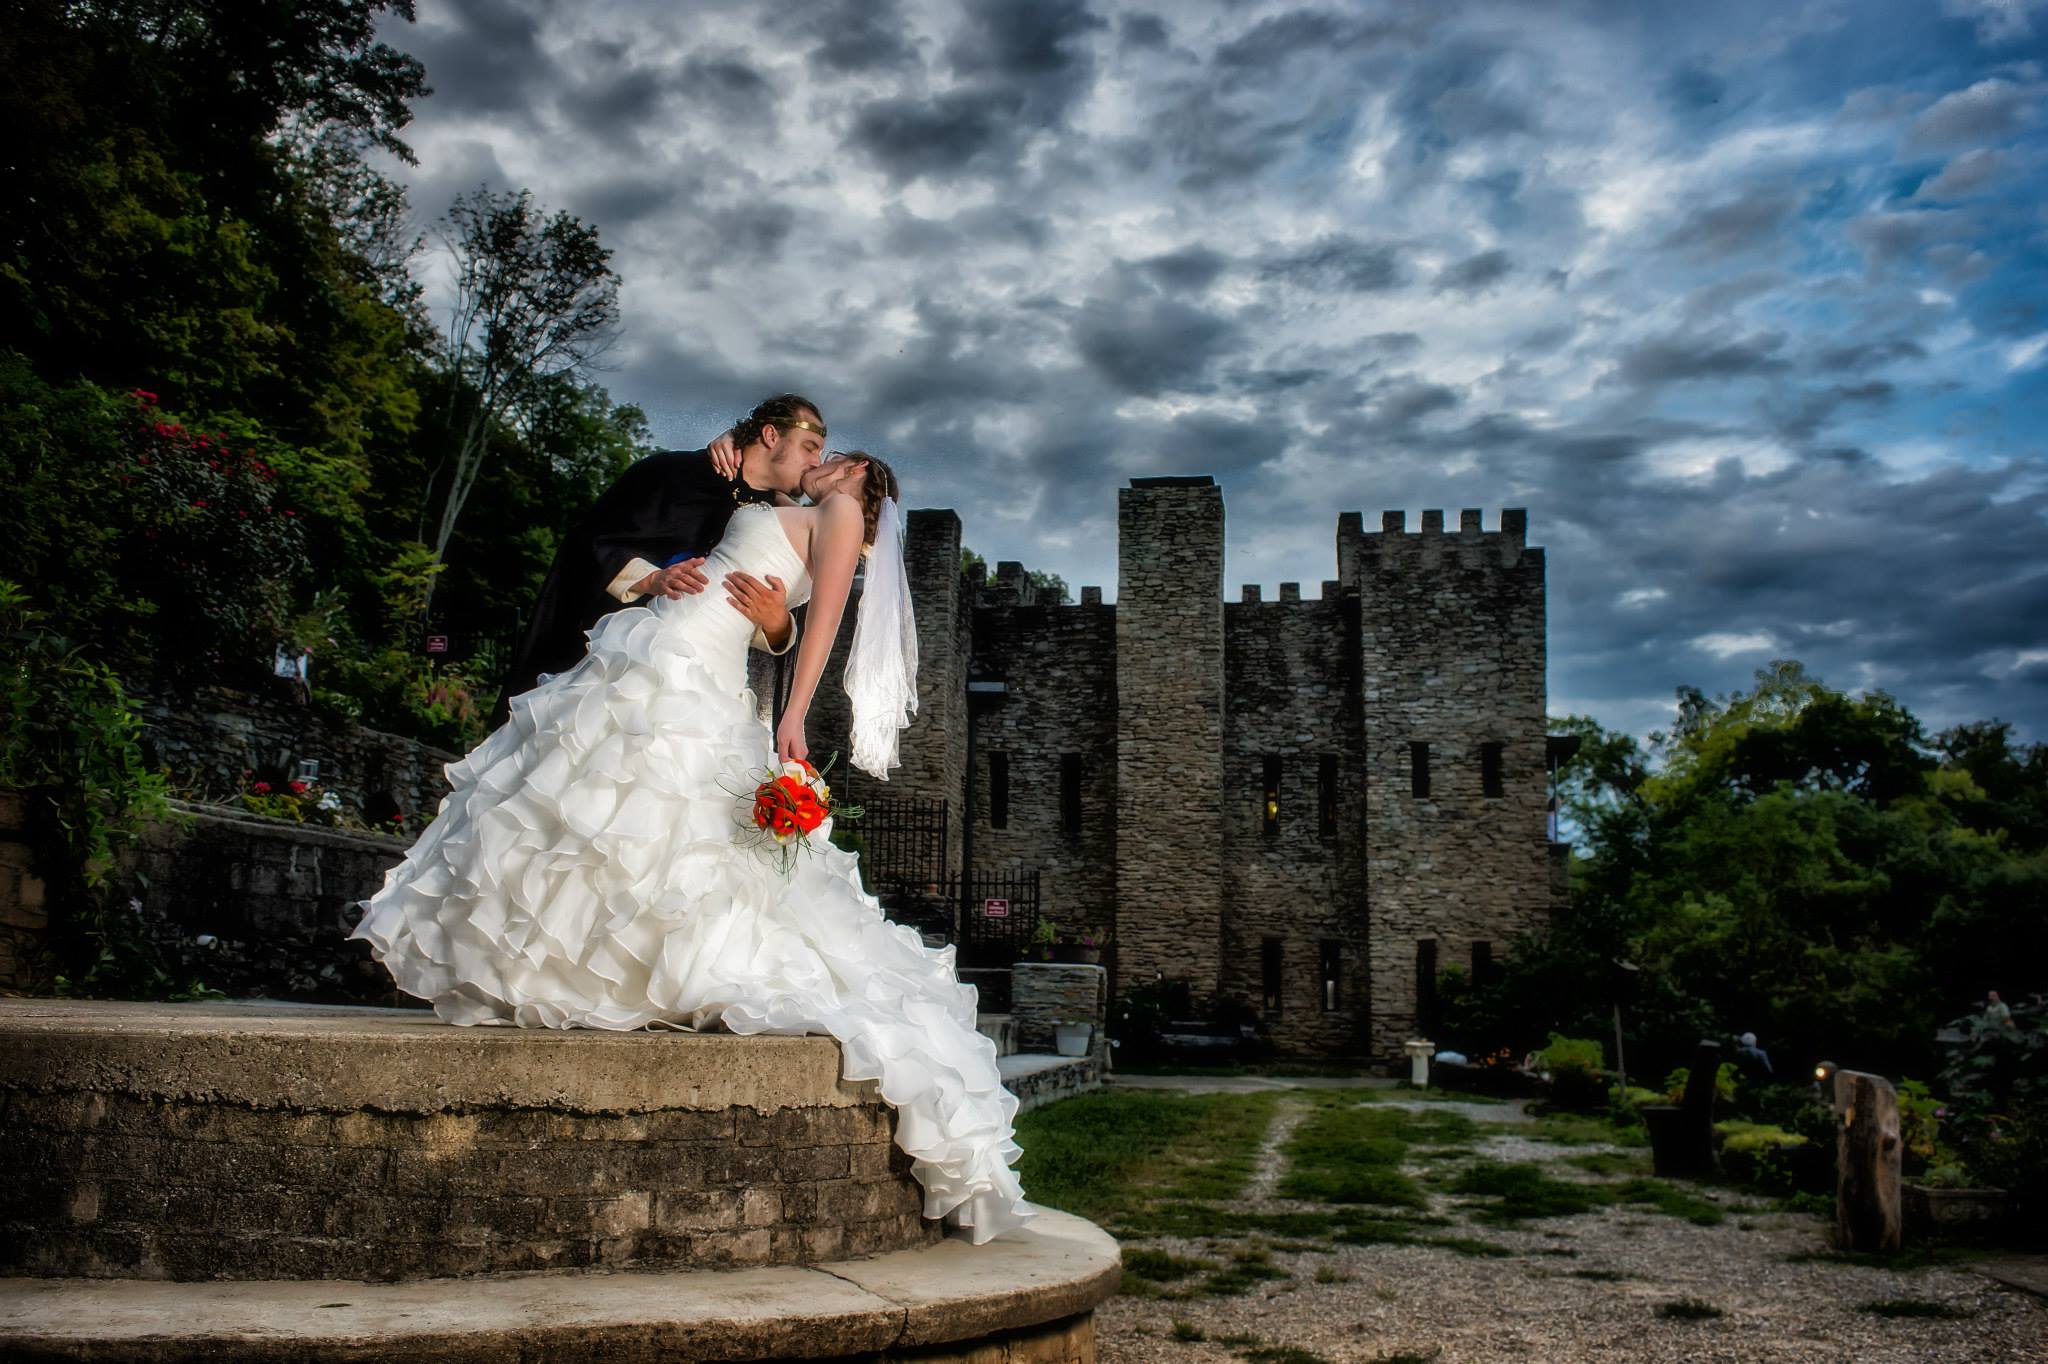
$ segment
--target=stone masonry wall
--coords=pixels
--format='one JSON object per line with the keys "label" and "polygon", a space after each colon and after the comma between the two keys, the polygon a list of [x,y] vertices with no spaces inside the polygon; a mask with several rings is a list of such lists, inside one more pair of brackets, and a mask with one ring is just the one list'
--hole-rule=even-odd
{"label": "stone masonry wall", "polygon": [[[1367,1051],[1368,923],[1365,869],[1365,788],[1359,688],[1359,611],[1357,599],[1329,581],[1320,600],[1301,600],[1298,584],[1281,584],[1279,601],[1260,601],[1257,587],[1224,609],[1227,707],[1223,841],[1227,899],[1224,920],[1224,994],[1259,1012],[1268,1034],[1283,1052],[1345,1053]],[[1331,834],[1322,833],[1322,759],[1337,759],[1337,814]],[[1264,1008],[1264,940],[1280,940],[1279,1007]],[[1266,833],[1265,777],[1269,757],[1279,758],[1279,815],[1276,831]],[[1324,943],[1338,944],[1335,992],[1324,988]]]}
{"label": "stone masonry wall", "polygon": [[1095,1029],[1091,1042],[1097,1047],[1105,1041],[1108,989],[1107,973],[1101,965],[1069,963],[1019,962],[1014,966],[1011,1016],[1017,1026],[1020,1049],[1032,1052],[1050,1052],[1055,1046],[1054,1028],[1065,1019],[1090,1023]]}
{"label": "stone masonry wall", "polygon": [[1214,1000],[1220,983],[1225,905],[1221,826],[1223,801],[1224,641],[1222,598],[1224,507],[1220,489],[1208,478],[1140,478],[1119,492],[1119,592],[1116,610],[1117,675],[1117,989],[1127,989],[1160,976],[1187,978],[1198,1004]]}
{"label": "stone masonry wall", "polygon": [[[1098,937],[1114,928],[1116,913],[1117,672],[1115,608],[1101,605],[1097,592],[1092,605],[1018,604],[1018,593],[986,589],[983,604],[974,613],[973,658],[977,677],[1003,680],[1007,693],[977,717],[974,808],[976,872],[983,873],[1038,869],[1041,873],[1041,914],[1067,929]],[[1080,821],[1076,831],[1065,828],[1062,804],[1062,763],[1066,754],[1079,757]],[[1005,754],[1009,771],[1006,827],[994,827],[991,757]]]}
{"label": "stone masonry wall", "polygon": [[934,1243],[942,1224],[923,1219],[921,1190],[892,1137],[893,1113],[878,1100],[862,1106],[595,1114],[509,1108],[435,1113],[281,1110],[117,1094],[13,1091],[0,1118],[0,1135],[19,1164],[0,1189],[0,1268],[11,1274],[158,1279],[413,1279],[519,1270],[680,1265],[703,1268],[835,1260]]}
{"label": "stone masonry wall", "polygon": [[[1526,513],[1510,510],[1497,531],[1482,531],[1480,512],[1464,511],[1456,532],[1445,531],[1441,512],[1424,512],[1420,534],[1406,532],[1404,513],[1386,513],[1379,533],[1367,534],[1354,514],[1340,521],[1340,569],[1360,596],[1367,844],[1371,925],[1371,1009],[1375,1050],[1392,1055],[1416,1029],[1418,942],[1434,941],[1438,968],[1469,967],[1474,943],[1488,943],[1496,957],[1516,934],[1546,926],[1552,905],[1546,836],[1545,564],[1543,550],[1526,548]],[[1502,796],[1482,794],[1481,744],[1502,744]],[[1412,795],[1411,743],[1429,744],[1429,796]]]}
{"label": "stone masonry wall", "polygon": [[449,790],[442,768],[459,756],[405,738],[330,720],[310,708],[266,695],[210,688],[189,701],[143,696],[137,704],[145,722],[144,749],[151,764],[170,767],[178,787],[213,800],[235,795],[242,787],[244,768],[272,782],[289,777],[301,758],[319,760],[319,785],[339,793],[354,811],[377,823],[394,810],[415,817],[413,827],[423,827]]}

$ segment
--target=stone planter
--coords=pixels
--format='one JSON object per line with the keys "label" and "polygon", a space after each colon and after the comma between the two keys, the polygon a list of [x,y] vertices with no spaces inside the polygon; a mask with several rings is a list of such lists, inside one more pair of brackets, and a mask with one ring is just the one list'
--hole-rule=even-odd
{"label": "stone planter", "polygon": [[1055,943],[1052,948],[1052,959],[1056,962],[1064,964],[1100,964],[1102,957],[1102,949],[1098,947]]}
{"label": "stone planter", "polygon": [[1061,1024],[1054,1027],[1056,1054],[1067,1057],[1081,1057],[1087,1054],[1093,1030],[1092,1024]]}
{"label": "stone planter", "polygon": [[1905,1182],[1902,1191],[1907,1234],[1915,1240],[1974,1241],[1995,1239],[2004,1227],[2011,1210],[2011,1200],[2006,1190],[1994,1188],[1946,1188]]}

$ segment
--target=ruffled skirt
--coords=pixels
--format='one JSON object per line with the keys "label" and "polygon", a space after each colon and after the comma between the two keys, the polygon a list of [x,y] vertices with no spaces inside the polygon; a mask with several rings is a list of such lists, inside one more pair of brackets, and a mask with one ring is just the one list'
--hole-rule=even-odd
{"label": "ruffled skirt", "polygon": [[580,664],[511,701],[511,719],[447,772],[453,787],[433,822],[390,874],[356,929],[405,992],[428,1000],[449,1023],[617,1029],[669,1027],[837,1037],[847,1080],[874,1080],[897,1113],[896,1135],[925,1191],[925,1216],[946,1218],[978,1244],[1033,1216],[1013,1171],[1016,1099],[1000,1084],[994,1042],[976,1031],[976,992],[956,979],[952,947],[927,948],[916,930],[890,922],[860,886],[856,857],[831,846],[822,827],[787,877],[762,851],[737,845],[739,797],[773,760],[770,738],[742,684],[745,637],[693,643],[692,613],[633,609],[603,618]]}

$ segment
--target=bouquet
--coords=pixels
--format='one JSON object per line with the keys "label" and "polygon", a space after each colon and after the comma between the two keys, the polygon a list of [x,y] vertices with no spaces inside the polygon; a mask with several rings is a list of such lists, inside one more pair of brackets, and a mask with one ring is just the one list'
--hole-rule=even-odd
{"label": "bouquet", "polygon": [[749,846],[775,861],[782,874],[790,875],[801,853],[812,850],[811,836],[829,819],[855,819],[862,813],[859,807],[833,803],[830,787],[824,779],[837,755],[821,770],[801,758],[787,761],[778,768],[763,768],[749,775],[749,784],[737,791],[727,788],[738,799],[736,842]]}

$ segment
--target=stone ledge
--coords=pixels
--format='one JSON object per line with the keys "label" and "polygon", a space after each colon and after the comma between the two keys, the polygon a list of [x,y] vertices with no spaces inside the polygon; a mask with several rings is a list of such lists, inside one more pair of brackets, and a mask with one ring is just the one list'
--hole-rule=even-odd
{"label": "stone ledge", "polygon": [[[430,1113],[481,1107],[526,1107],[571,1112],[624,1113],[682,1108],[853,1106],[880,1101],[878,1084],[841,1080],[839,1044],[830,1037],[743,1037],[721,1033],[562,1030],[450,1026],[424,1010],[224,1003],[156,1004],[0,998],[0,1089],[122,1093],[146,1097],[332,1112],[372,1109],[394,1113]],[[650,1048],[665,1049],[656,1065]]]}
{"label": "stone ledge", "polygon": [[347,1282],[175,1283],[97,1280],[0,1279],[0,1358],[41,1361],[206,1359],[216,1364],[320,1360],[412,1361],[460,1364],[522,1358],[601,1358],[610,1364],[707,1359],[829,1359],[987,1339],[990,1335],[1053,1324],[1085,1314],[1115,1292],[1122,1271],[1117,1243],[1091,1222],[1043,1208],[1028,1226],[977,1248],[959,1239],[855,1262],[726,1271],[520,1274],[449,1282],[374,1284]]}

